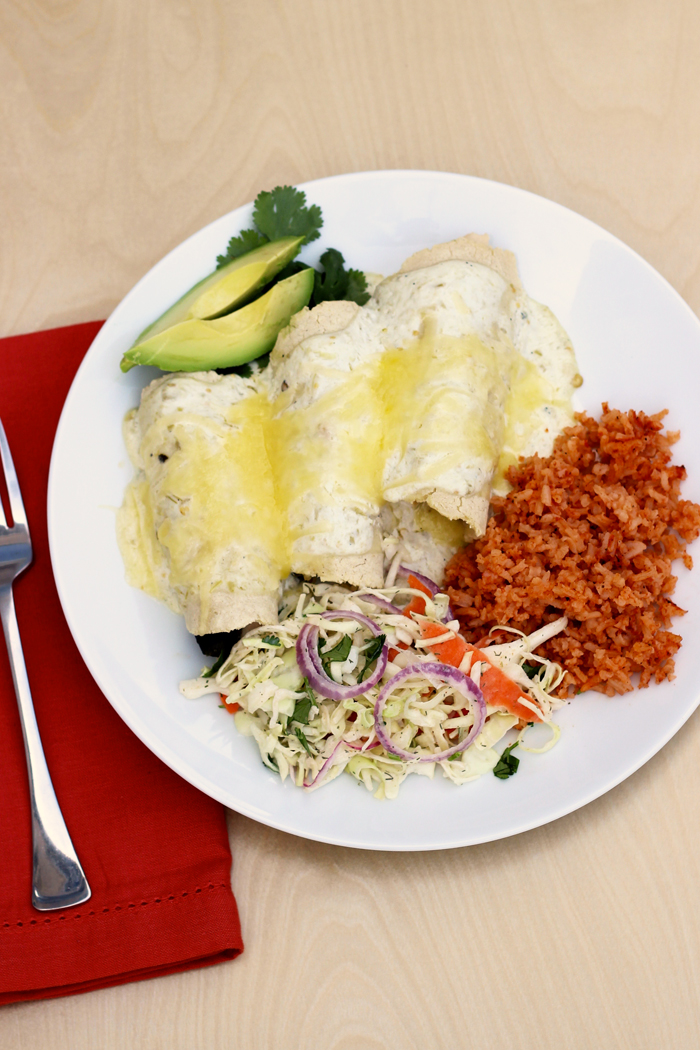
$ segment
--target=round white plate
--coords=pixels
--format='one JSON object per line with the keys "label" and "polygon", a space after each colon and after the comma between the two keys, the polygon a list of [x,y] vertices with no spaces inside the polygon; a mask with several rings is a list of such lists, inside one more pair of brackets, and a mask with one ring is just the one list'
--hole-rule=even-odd
{"label": "round white plate", "polygon": [[[264,823],[304,837],[355,847],[388,850],[442,849],[492,840],[531,829],[575,810],[615,786],[653,756],[689,718],[700,698],[700,601],[692,596],[688,573],[680,566],[676,600],[690,612],[676,624],[686,640],[677,660],[677,680],[613,699],[596,694],[582,694],[560,713],[561,741],[545,755],[522,754],[518,775],[504,782],[490,776],[457,788],[437,773],[435,779],[408,778],[395,802],[379,802],[348,775],[309,795],[287,783],[262,766],[254,741],[237,735],[232,718],[211,698],[187,702],[178,692],[178,680],[196,675],[204,661],[180,619],[152,599],[126,585],[115,537],[115,512],[132,472],[121,438],[121,421],[155,371],[138,368],[123,376],[119,369],[120,354],[149,322],[212,268],[231,235],[250,224],[250,205],[222,217],[187,240],[156,265],[123,300],[100,331],[75,378],[60,421],[52,459],[48,506],[52,560],[60,597],[71,631],[93,676],[119,714],[148,747],[192,784],[234,809]],[[323,208],[323,238],[305,249],[304,258],[313,263],[328,245],[341,249],[349,265],[389,275],[412,251],[471,232],[489,232],[495,245],[514,250],[529,295],[550,306],[571,335],[584,381],[581,406],[598,415],[603,399],[619,409],[669,410],[668,427],[683,430],[676,457],[689,468],[685,497],[700,500],[700,416],[696,404],[700,380],[700,322],[670,285],[631,249],[590,221],[554,203],[519,189],[470,177],[446,173],[389,171],[345,175],[304,184],[308,200]]]}

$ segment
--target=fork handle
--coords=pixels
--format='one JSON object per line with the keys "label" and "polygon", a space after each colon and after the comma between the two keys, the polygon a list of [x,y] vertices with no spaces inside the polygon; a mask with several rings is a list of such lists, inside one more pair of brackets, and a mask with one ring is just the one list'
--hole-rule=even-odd
{"label": "fork handle", "polygon": [[20,714],[29,779],[32,824],[33,864],[32,904],[37,910],[46,911],[77,905],[89,899],[91,892],[68,832],[55,794],[45,757],[34,710],[20,638],[11,587],[0,587],[0,611]]}

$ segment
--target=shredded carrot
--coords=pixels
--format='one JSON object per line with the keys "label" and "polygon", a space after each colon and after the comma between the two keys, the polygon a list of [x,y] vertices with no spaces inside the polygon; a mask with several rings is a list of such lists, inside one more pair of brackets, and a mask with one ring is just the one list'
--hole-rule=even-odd
{"label": "shredded carrot", "polygon": [[[435,655],[442,662],[458,668],[470,647],[458,634],[455,637],[429,647],[429,651]],[[444,635],[448,629],[443,625],[428,621],[420,623],[421,638],[427,639]]]}
{"label": "shredded carrot", "polygon": [[[472,657],[469,668],[477,661],[482,661],[485,665],[481,670],[480,687],[486,703],[493,707],[501,707],[525,721],[537,721],[541,720],[533,710],[520,702],[521,698],[526,696],[519,686],[502,671],[491,663],[487,655],[480,650],[468,644],[461,636],[456,636],[429,648],[442,662],[459,668],[467,654],[471,649]],[[425,621],[421,626],[421,636],[425,638],[438,637],[445,633],[445,626]]]}
{"label": "shredded carrot", "polygon": [[[499,668],[492,664],[482,651],[475,649],[474,654],[477,659],[484,661],[486,665],[481,669],[480,686],[485,700],[491,707],[503,707],[510,713],[527,722],[542,721],[541,717],[531,708],[521,703],[521,698],[527,697],[520,687]],[[476,662],[473,657],[472,663]]]}
{"label": "shredded carrot", "polygon": [[[420,615],[425,615],[426,607],[424,599],[417,596],[412,596],[410,601],[403,609],[404,614],[408,616],[414,612]],[[410,573],[408,576],[408,585],[413,589],[422,591],[427,597],[432,597],[430,589]]]}

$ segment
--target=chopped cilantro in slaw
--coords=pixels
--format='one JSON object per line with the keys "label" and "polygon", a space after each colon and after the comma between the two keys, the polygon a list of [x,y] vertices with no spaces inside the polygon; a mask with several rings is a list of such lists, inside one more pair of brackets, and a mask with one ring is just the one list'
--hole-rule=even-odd
{"label": "chopped cilantro in slaw", "polygon": [[336,584],[300,582],[285,591],[278,623],[251,627],[217,669],[180,684],[181,693],[190,698],[219,693],[233,714],[237,731],[254,738],[265,766],[307,791],[325,785],[345,770],[379,798],[395,798],[404,779],[412,773],[433,777],[437,765],[449,780],[459,785],[503,768],[503,759],[494,746],[511,730],[518,732],[518,743],[532,722],[549,723],[552,729],[552,745],[560,735],[551,714],[565,702],[553,696],[564,670],[532,651],[566,626],[566,618],[553,621],[527,637],[518,634],[512,642],[471,647],[462,639],[444,593],[429,594],[420,579],[409,574],[408,585],[362,591]]}

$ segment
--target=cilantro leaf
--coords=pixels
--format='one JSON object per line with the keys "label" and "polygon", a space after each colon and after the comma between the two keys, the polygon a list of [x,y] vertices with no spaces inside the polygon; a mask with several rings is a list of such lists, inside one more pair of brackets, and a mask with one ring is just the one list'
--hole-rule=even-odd
{"label": "cilantro leaf", "polygon": [[365,304],[371,296],[367,290],[367,284],[365,274],[361,271],[354,269],[347,270],[348,276],[348,283],[345,295],[345,299],[356,303],[361,306]]}
{"label": "cilantro leaf", "polygon": [[321,210],[318,205],[306,206],[306,193],[291,186],[279,186],[271,191],[262,191],[256,198],[253,213],[253,220],[258,230],[270,241],[291,236],[304,236],[304,245],[320,237],[320,229],[323,223]]}
{"label": "cilantro leaf", "polygon": [[352,640],[350,635],[344,635],[340,641],[334,648],[327,652],[321,652],[320,647],[323,640],[319,640],[318,646],[319,654],[325,672],[330,676],[330,662],[341,662],[346,660],[350,652],[352,644]]}
{"label": "cilantro leaf", "polygon": [[324,273],[316,271],[311,303],[315,305],[323,301],[336,300],[351,300],[363,306],[369,299],[369,294],[366,290],[366,280],[364,274],[358,270],[346,270],[344,264],[344,258],[341,252],[330,247],[320,256],[320,262],[324,268]]}
{"label": "cilantro leaf", "polygon": [[311,749],[309,745],[305,735],[302,729],[297,725],[294,730],[295,734],[300,741],[302,745],[309,755],[313,757],[314,753]]}
{"label": "cilantro leaf", "polygon": [[350,652],[352,645],[352,640],[350,635],[344,635],[334,648],[321,654],[323,660],[333,661],[333,662],[346,660]]}
{"label": "cilantro leaf", "polygon": [[225,254],[217,256],[217,270],[239,257],[267,243],[269,239],[266,235],[255,229],[248,229],[233,237],[230,240]]}
{"label": "cilantro leaf", "polygon": [[371,664],[378,658],[383,648],[385,641],[385,635],[381,634],[373,639],[363,653],[365,660],[365,664],[358,677],[358,683],[362,682],[366,674],[369,672]]}
{"label": "cilantro leaf", "polygon": [[520,759],[512,754],[513,749],[517,746],[517,741],[504,749],[498,762],[493,770],[493,774],[500,779],[506,779],[515,774],[519,765]]}
{"label": "cilantro leaf", "polygon": [[261,641],[268,644],[275,646],[281,646],[280,640],[277,636],[271,635],[266,635],[262,637]]}
{"label": "cilantro leaf", "polygon": [[292,721],[305,725],[309,725],[309,719],[310,711],[313,705],[313,701],[308,697],[304,697],[297,700],[295,706],[292,716]]}
{"label": "cilantro leaf", "polygon": [[[217,269],[270,241],[290,236],[303,237],[306,244],[318,239],[323,222],[321,208],[317,205],[307,205],[305,192],[291,186],[278,186],[270,191],[261,191],[256,198],[253,210],[253,226],[232,237],[224,254],[217,257]],[[354,269],[346,269],[343,254],[339,251],[330,247],[320,257],[321,270],[316,270],[314,289],[309,305],[312,307],[323,301],[336,300],[352,301],[363,306],[369,298],[364,272]],[[294,260],[276,275],[273,285],[305,268],[304,264]]]}
{"label": "cilantro leaf", "polygon": [[539,675],[540,665],[534,665],[526,663],[521,665],[530,680],[535,678]]}
{"label": "cilantro leaf", "polygon": [[207,678],[213,677],[223,665],[229,654],[230,650],[223,649],[215,662],[207,671],[203,672],[202,677]]}
{"label": "cilantro leaf", "polygon": [[307,694],[304,697],[297,699],[294,710],[291,717],[291,721],[297,722],[308,726],[311,708],[316,705],[316,700],[308,680],[304,679],[303,691]]}
{"label": "cilantro leaf", "polygon": [[[217,257],[217,269],[253,250],[271,241],[290,236],[304,237],[304,245],[320,237],[320,229],[323,224],[321,209],[318,205],[306,206],[306,193],[291,186],[279,186],[271,191],[262,191],[256,198],[253,213],[253,227],[242,231],[230,239],[226,252]],[[288,271],[286,267],[284,274],[278,276],[277,281],[290,275],[297,270]]]}
{"label": "cilantro leaf", "polygon": [[321,256],[320,261],[324,269],[323,273],[317,270],[315,276],[313,298],[315,303],[328,300],[341,300],[347,286],[347,276],[344,266],[344,258],[340,251],[329,247]]}

